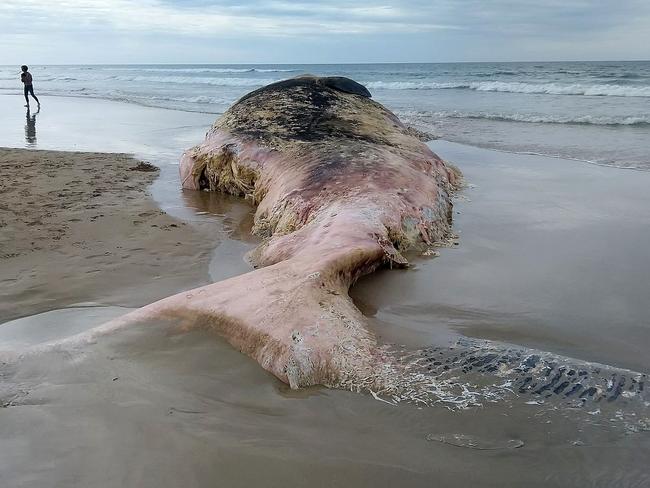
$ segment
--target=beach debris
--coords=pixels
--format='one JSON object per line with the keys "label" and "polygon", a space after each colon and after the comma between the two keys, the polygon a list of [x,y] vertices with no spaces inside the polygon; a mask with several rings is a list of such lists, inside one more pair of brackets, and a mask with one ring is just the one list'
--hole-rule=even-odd
{"label": "beach debris", "polygon": [[137,165],[129,169],[132,171],[149,172],[155,172],[160,171],[158,167],[148,162],[142,161],[140,161]]}
{"label": "beach debris", "polygon": [[428,434],[425,440],[432,442],[438,442],[458,447],[479,450],[490,450],[517,449],[525,446],[524,441],[517,439],[506,439],[502,440],[496,439],[484,439],[474,435],[454,433],[447,433],[443,434]]}
{"label": "beach debris", "polygon": [[438,257],[440,256],[440,252],[434,249],[426,249],[422,254],[423,256]]}
{"label": "beach debris", "polygon": [[374,399],[381,402],[386,403],[392,406],[395,406],[396,404],[395,402],[391,402],[381,398],[378,394],[373,391],[374,390],[369,389],[370,394],[372,395]]}

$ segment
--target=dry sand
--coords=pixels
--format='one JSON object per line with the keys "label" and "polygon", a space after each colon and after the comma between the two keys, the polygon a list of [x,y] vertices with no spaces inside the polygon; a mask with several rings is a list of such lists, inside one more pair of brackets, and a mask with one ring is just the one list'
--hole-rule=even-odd
{"label": "dry sand", "polygon": [[140,306],[173,293],[209,282],[207,267],[215,241],[208,222],[186,223],[175,219],[159,209],[147,190],[159,171],[122,154],[86,153],[0,149],[0,195],[0,296],[0,322],[81,302],[92,301],[107,305]]}

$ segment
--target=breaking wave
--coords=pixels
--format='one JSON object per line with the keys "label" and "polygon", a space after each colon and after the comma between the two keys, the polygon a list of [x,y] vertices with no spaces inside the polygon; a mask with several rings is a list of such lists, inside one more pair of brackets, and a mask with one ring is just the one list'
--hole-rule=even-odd
{"label": "breaking wave", "polygon": [[548,115],[533,114],[505,113],[488,113],[478,112],[474,113],[452,112],[435,112],[434,116],[438,117],[482,119],[498,121],[540,123],[565,124],[608,126],[645,126],[650,125],[650,116],[619,116],[580,115],[570,116]]}
{"label": "breaking wave", "polygon": [[466,88],[470,88],[470,84],[448,83],[441,83],[430,81],[394,81],[390,82],[382,81],[369,81],[361,83],[370,89],[381,89],[404,90],[422,90],[443,89]]}
{"label": "breaking wave", "polygon": [[203,68],[199,67],[187,68],[178,68],[174,67],[162,68],[154,67],[150,68],[132,67],[112,67],[110,68],[101,68],[106,71],[125,71],[146,72],[169,73],[253,73],[271,73],[276,72],[280,73],[289,72],[296,72],[296,69],[263,68]]}
{"label": "breaking wave", "polygon": [[278,81],[277,79],[259,79],[234,77],[230,78],[204,77],[176,76],[118,76],[114,78],[119,81],[146,82],[151,82],[177,84],[189,85],[194,84],[204,84],[216,86],[251,87],[256,87],[266,85]]}
{"label": "breaking wave", "polygon": [[374,89],[405,90],[465,89],[489,92],[500,92],[534,94],[576,95],[589,96],[646,97],[650,97],[650,86],[628,86],[611,84],[596,84],[592,85],[578,84],[543,83],[505,82],[499,81],[488,81],[464,83],[441,83],[430,81],[396,81],[392,82],[380,81],[371,81],[364,84],[369,88]]}
{"label": "breaking wave", "polygon": [[519,82],[510,83],[495,81],[491,82],[483,82],[470,84],[469,88],[480,91],[486,91],[540,94],[575,95],[594,96],[610,96],[633,97],[650,97],[650,86],[633,87],[629,86],[600,84],[598,85],[589,85],[577,84],[565,85],[556,83],[534,84]]}
{"label": "breaking wave", "polygon": [[215,104],[228,105],[234,101],[228,98],[204,95],[183,97],[184,96],[171,96],[151,95],[147,96],[143,95],[137,95],[120,92],[112,92],[108,94],[109,99],[125,101],[152,102],[170,102],[210,104]]}

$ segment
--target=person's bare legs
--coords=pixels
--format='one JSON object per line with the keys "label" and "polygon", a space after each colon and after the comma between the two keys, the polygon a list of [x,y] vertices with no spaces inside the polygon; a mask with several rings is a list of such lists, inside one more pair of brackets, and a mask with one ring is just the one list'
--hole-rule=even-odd
{"label": "person's bare legs", "polygon": [[32,86],[29,86],[28,90],[31,95],[36,101],[39,106],[40,106],[40,102],[38,98],[35,96],[33,88],[33,84]]}

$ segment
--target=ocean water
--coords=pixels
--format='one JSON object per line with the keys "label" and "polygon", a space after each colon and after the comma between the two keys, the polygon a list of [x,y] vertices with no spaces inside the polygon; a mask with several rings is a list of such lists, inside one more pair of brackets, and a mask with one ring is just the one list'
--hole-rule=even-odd
{"label": "ocean water", "polygon": [[[635,62],[469,63],[435,64],[247,65],[144,65],[32,66],[37,95],[92,97],[178,110],[219,114],[245,93],[266,84],[305,73],[348,76],[367,86],[376,100],[386,105],[406,122],[445,140],[511,152],[540,154],[635,169],[650,170],[650,61]],[[18,66],[1,66],[0,71],[0,94],[21,94]]]}

